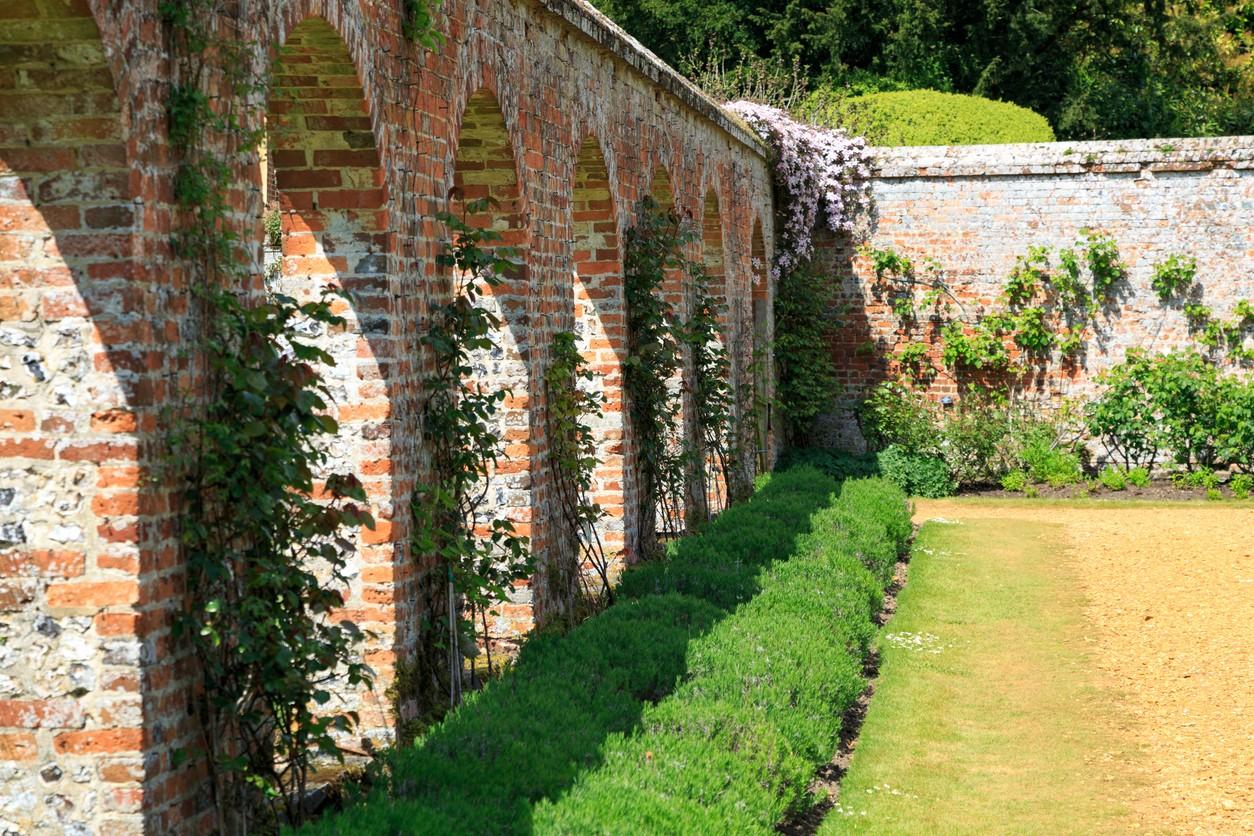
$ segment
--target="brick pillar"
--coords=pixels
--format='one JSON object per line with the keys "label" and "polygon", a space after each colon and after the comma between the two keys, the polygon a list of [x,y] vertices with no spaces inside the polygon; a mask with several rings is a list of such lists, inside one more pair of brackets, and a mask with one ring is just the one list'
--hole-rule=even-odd
{"label": "brick pillar", "polygon": [[85,2],[55,2],[0,5],[0,52],[6,55],[5,73],[0,74],[0,450],[4,459],[0,474],[0,832],[57,833],[76,825],[119,834],[138,829],[144,771],[139,634],[140,478],[138,391],[148,376],[152,324],[145,318],[131,260],[137,221],[117,93],[95,21]]}

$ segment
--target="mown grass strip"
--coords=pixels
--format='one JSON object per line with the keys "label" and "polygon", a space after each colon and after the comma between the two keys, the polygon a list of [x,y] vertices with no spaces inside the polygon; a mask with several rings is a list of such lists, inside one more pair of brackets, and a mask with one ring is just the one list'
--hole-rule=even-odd
{"label": "mown grass strip", "polygon": [[[811,532],[801,539],[793,556],[762,573],[758,594],[691,644],[685,681],[671,696],[643,710],[639,732],[613,735],[604,746],[604,764],[582,775],[567,796],[538,805],[533,826],[540,833],[664,832],[669,833],[768,832],[787,815],[808,803],[806,788],[816,767],[833,756],[845,712],[864,688],[863,659],[876,632],[875,617],[896,559],[912,532],[908,506],[902,491],[882,479],[845,482],[838,502],[814,515]],[[683,587],[708,577],[686,565],[654,570],[660,579]]]}
{"label": "mown grass strip", "polygon": [[766,478],[751,500],[726,510],[701,534],[674,543],[667,560],[629,573],[622,586],[622,602],[564,635],[537,635],[528,640],[511,671],[476,694],[414,745],[387,755],[391,782],[340,813],[325,817],[305,830],[313,834],[517,833],[532,830],[532,806],[569,788],[581,773],[595,770],[602,763],[606,739],[638,728],[645,705],[664,699],[684,677],[693,640],[709,632],[733,607],[757,595],[771,565],[797,552],[816,511],[829,503],[838,484],[815,470],[800,468]]}
{"label": "mown grass strip", "polygon": [[[1083,594],[1066,557],[1061,557],[1061,527],[1025,521],[962,519],[961,525],[926,523],[915,542],[908,584],[899,596],[896,613],[881,633],[882,658],[879,679],[836,807],[827,815],[819,834],[1046,833],[1052,834],[1130,832],[1126,800],[1134,794],[1135,779],[1125,768],[1137,755],[1113,735],[1110,697],[1095,683],[1084,639]],[[954,502],[946,514],[960,516],[963,503]]]}

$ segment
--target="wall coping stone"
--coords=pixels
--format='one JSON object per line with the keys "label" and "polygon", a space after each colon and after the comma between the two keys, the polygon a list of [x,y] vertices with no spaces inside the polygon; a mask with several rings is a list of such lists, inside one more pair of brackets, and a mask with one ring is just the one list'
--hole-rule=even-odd
{"label": "wall coping stone", "polygon": [[586,0],[538,0],[541,6],[575,27],[592,40],[639,72],[649,80],[673,95],[683,103],[714,123],[728,134],[764,159],[768,158],[768,148],[762,139],[743,121],[701,90],[693,83],[661,59]]}
{"label": "wall coping stone", "polygon": [[1218,169],[1254,170],[1254,136],[1226,136],[1201,138],[1176,138],[958,146],[875,147],[871,149],[874,160],[874,179],[942,178],[1010,176],[1043,176],[1130,173],[1146,176],[1162,172],[1188,172]]}

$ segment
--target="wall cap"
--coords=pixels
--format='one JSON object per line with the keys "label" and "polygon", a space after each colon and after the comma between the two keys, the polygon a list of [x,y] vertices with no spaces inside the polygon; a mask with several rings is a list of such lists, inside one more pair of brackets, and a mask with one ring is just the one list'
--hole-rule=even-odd
{"label": "wall cap", "polygon": [[765,143],[744,121],[724,108],[685,77],[649,50],[586,0],[538,0],[541,6],[576,28],[596,43],[635,69],[650,81],[673,95],[683,103],[714,123],[735,139],[763,158],[768,158],[769,152]]}
{"label": "wall cap", "polygon": [[1198,138],[1177,138],[957,146],[873,147],[871,151],[874,161],[873,176],[878,179],[1008,176],[1040,176],[1127,173],[1189,172],[1216,169],[1254,170],[1254,135]]}

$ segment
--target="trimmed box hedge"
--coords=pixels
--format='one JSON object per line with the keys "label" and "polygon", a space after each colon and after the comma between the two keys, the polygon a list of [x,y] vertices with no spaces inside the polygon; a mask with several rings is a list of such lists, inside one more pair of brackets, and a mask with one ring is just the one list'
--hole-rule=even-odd
{"label": "trimmed box hedge", "polygon": [[[811,519],[820,508],[830,505],[838,483],[811,468],[798,468],[762,479],[754,497],[725,511],[700,534],[672,543],[667,560],[626,573],[619,603],[563,635],[541,634],[530,637],[510,671],[475,694],[414,745],[387,754],[390,783],[375,788],[363,799],[308,826],[304,832],[322,834],[508,833],[534,830],[533,805],[567,791],[581,774],[598,774],[612,741],[640,728],[645,705],[660,704],[681,683],[714,682],[709,676],[693,677],[693,670],[721,670],[722,679],[736,675],[722,660],[724,653],[750,652],[724,632],[698,656],[695,643],[737,606],[778,585],[785,557],[810,551]],[[806,768],[782,728],[756,729],[736,723],[756,721],[756,714],[740,715],[710,706],[704,716],[741,742],[788,757],[788,788]],[[717,744],[684,740],[682,744],[717,758]],[[658,808],[657,816],[672,817],[672,811]],[[666,717],[650,710],[651,723]]]}
{"label": "trimmed box hedge", "polygon": [[[612,735],[604,747],[604,764],[582,775],[566,796],[542,802],[535,810],[534,829],[541,833],[635,832],[771,832],[778,821],[807,804],[806,788],[817,766],[829,760],[837,745],[844,715],[864,688],[863,661],[877,628],[875,618],[898,555],[904,550],[912,530],[905,494],[883,479],[846,481],[836,504],[816,514],[793,556],[762,573],[758,594],[691,644],[685,681],[671,696],[643,710],[639,732]],[[686,577],[678,567],[671,576]]]}
{"label": "trimmed box hedge", "polygon": [[811,94],[801,108],[804,116],[823,126],[843,128],[852,135],[862,135],[870,145],[897,146],[957,145],[1050,142],[1055,140],[1054,132],[1044,116],[1015,104],[974,96],[923,90],[875,93],[858,96],[844,96],[820,89]]}

